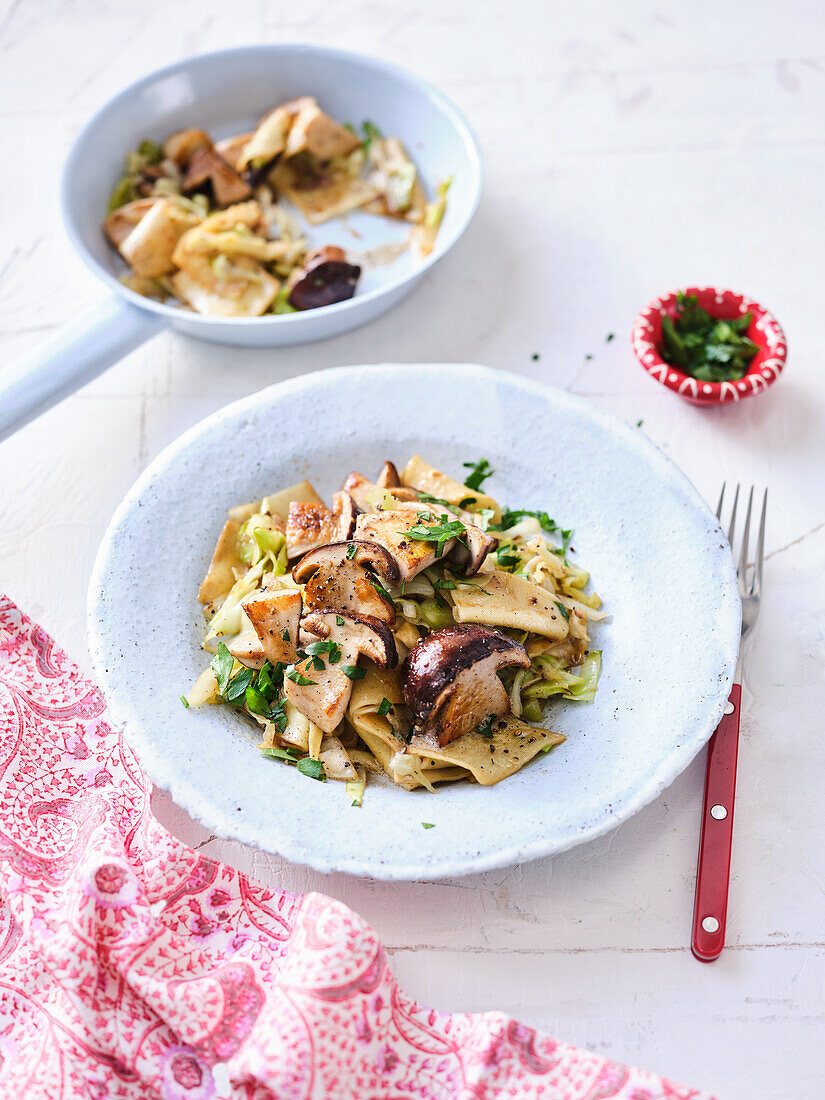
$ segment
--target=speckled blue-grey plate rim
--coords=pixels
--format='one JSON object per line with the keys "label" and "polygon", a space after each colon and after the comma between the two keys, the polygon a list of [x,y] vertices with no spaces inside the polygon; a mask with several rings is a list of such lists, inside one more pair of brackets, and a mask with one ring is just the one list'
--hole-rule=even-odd
{"label": "speckled blue-grey plate rim", "polygon": [[[643,434],[573,395],[499,370],[468,364],[406,364],[336,367],[281,382],[217,410],[166,448],[141,475],[113,516],[95,562],[89,590],[88,625],[93,666],[113,724],[121,730],[150,779],[216,835],[232,838],[325,872],[339,871],[389,880],[441,879],[548,856],[605,833],[651,802],[685,769],[719,724],[731,687],[739,646],[740,602],[732,556],[716,519],[684,474]],[[179,699],[207,658],[198,647],[204,626],[194,595],[227,507],[309,476],[327,497],[353,465],[371,474],[387,456],[403,462],[415,448],[449,472],[483,453],[498,470],[487,488],[509,505],[546,508],[561,524],[575,526],[576,560],[589,570],[612,618],[592,628],[592,645],[605,651],[603,675],[595,704],[558,704],[546,724],[568,735],[565,743],[494,788],[455,783],[436,793],[403,791],[387,783],[369,784],[362,808],[352,808],[339,782],[320,784],[258,754],[252,732],[226,708],[183,709]]]}

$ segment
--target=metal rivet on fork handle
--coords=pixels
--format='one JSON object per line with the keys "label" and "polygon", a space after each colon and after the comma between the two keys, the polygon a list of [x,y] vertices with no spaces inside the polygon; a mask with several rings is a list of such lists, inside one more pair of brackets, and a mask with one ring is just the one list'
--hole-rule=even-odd
{"label": "metal rivet on fork handle", "polygon": [[716,933],[719,929],[719,922],[715,917],[709,916],[702,919],[702,928],[709,933]]}
{"label": "metal rivet on fork handle", "polygon": [[717,820],[724,820],[727,816],[727,811],[725,807],[717,804],[712,807],[710,811],[712,817]]}

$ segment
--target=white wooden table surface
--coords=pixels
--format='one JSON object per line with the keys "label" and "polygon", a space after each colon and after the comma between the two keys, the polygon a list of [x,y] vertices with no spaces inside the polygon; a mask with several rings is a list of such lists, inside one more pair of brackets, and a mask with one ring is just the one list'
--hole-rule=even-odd
{"label": "white wooden table surface", "polygon": [[[279,379],[331,365],[386,360],[475,360],[562,386],[636,425],[672,456],[711,501],[724,477],[771,486],[763,619],[747,662],[728,948],[719,962],[703,967],[688,951],[703,767],[698,759],[657,802],[607,837],[551,860],[439,884],[389,884],[321,875],[216,839],[157,794],[157,813],[181,837],[281,888],[326,891],[356,908],[377,928],[409,993],[441,1010],[503,1009],[558,1036],[738,1100],[825,1097],[825,899],[822,728],[825,541],[825,382],[822,369],[825,136],[825,17],[807,0],[659,4],[652,0],[592,3],[480,0],[302,0],[177,0],[5,0],[0,7],[0,221],[0,369],[102,297],[101,289],[70,249],[59,222],[57,192],[60,164],[81,124],[113,93],[145,72],[194,52],[255,41],[314,41],[376,53],[433,80],[468,114],[485,152],[487,189],[468,236],[403,305],[370,327],[319,345],[279,351],[234,351],[165,333],[0,447],[0,585],[88,668],[84,615],[86,587],[98,541],[115,506],[147,462],[184,430],[218,407]],[[692,409],[642,375],[629,348],[629,328],[637,309],[656,293],[693,281],[731,286],[754,295],[776,313],[790,335],[790,368],[770,394],[719,412]]]}

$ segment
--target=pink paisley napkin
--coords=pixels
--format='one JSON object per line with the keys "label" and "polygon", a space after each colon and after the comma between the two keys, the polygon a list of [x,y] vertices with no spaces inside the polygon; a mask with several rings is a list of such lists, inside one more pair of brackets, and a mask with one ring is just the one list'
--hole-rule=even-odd
{"label": "pink paisley napkin", "polygon": [[149,807],[150,785],[127,746],[106,721],[105,701],[49,637],[4,597],[0,602],[0,1095],[28,1100],[75,1098],[161,1098],[165,1100],[351,1098],[390,1100],[506,1097],[557,1100],[709,1100],[704,1094],[557,1042],[498,1013],[471,1015],[437,1013],[415,1004],[396,986],[377,937],[357,915],[327,896],[277,893],[184,846],[154,821]]}

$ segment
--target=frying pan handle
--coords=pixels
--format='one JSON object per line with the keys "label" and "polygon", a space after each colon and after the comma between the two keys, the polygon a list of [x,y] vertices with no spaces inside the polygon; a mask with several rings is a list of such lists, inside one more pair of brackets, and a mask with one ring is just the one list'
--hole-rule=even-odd
{"label": "frying pan handle", "polygon": [[131,305],[113,296],[64,329],[51,341],[26,358],[0,374],[0,442],[5,438],[85,384],[165,327],[164,320],[151,312]]}

